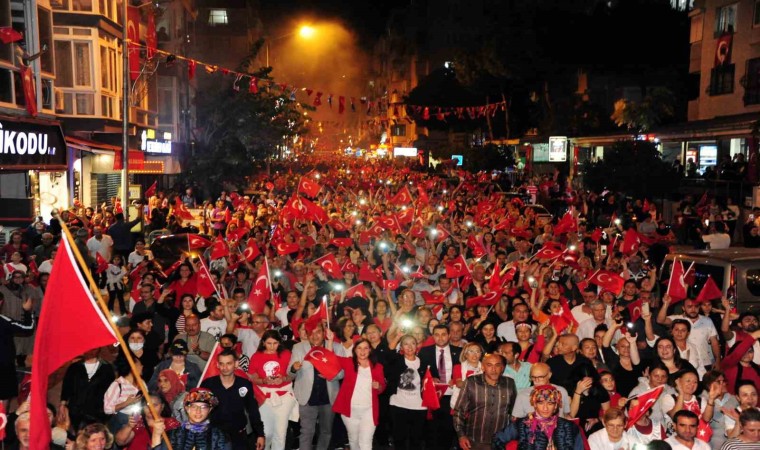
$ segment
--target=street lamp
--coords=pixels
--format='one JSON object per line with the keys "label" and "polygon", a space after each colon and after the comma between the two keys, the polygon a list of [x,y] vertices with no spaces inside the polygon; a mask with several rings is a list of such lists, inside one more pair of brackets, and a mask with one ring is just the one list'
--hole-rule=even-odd
{"label": "street lamp", "polygon": [[[129,220],[128,187],[128,166],[129,146],[128,142],[130,82],[129,55],[128,22],[128,8],[131,2],[126,0],[122,0],[122,4],[123,8],[122,15],[123,22],[122,27],[122,35],[123,68],[122,73],[123,78],[122,113],[122,178],[121,182],[122,192],[122,202],[124,217],[127,222]],[[147,6],[153,5],[152,0],[141,4],[134,7],[141,8]],[[134,26],[140,27],[139,23]],[[139,31],[135,34],[139,36]]]}
{"label": "street lamp", "polygon": [[306,39],[310,39],[315,36],[317,32],[315,27],[307,25],[303,25],[297,29],[297,30],[278,37],[266,40],[266,67],[270,67],[270,43],[279,40],[298,34],[301,38]]}

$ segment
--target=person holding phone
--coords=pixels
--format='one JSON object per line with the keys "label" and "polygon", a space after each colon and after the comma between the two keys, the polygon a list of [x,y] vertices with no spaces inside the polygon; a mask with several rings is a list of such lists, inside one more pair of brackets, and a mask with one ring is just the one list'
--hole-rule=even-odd
{"label": "person holding phone", "polygon": [[[129,416],[134,413],[134,408],[139,406],[143,399],[142,394],[137,385],[138,381],[132,371],[128,361],[124,355],[120,355],[115,361],[114,364],[118,377],[111,384],[104,394],[103,409],[105,414],[110,415],[109,428],[114,432],[120,430],[129,420]],[[142,364],[136,355],[132,354],[132,358],[138,371],[142,371]]]}

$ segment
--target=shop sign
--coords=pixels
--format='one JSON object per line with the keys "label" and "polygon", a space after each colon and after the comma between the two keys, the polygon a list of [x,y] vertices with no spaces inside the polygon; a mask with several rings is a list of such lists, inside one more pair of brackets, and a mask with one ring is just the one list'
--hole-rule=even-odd
{"label": "shop sign", "polygon": [[141,134],[141,150],[147,153],[158,154],[171,154],[171,148],[172,144],[171,139],[171,133],[163,133],[163,139],[158,139],[155,130],[143,130]]}
{"label": "shop sign", "polygon": [[549,137],[549,162],[565,162],[567,159],[567,137]]}
{"label": "shop sign", "polygon": [[59,125],[55,124],[44,124],[4,119],[0,119],[0,170],[35,169],[64,170],[67,166],[67,150],[63,134]]}

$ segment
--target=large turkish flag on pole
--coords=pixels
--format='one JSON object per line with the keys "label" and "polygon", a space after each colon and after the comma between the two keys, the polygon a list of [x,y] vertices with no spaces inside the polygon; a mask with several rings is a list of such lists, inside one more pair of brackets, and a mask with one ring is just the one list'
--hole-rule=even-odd
{"label": "large turkish flag on pole", "polygon": [[67,362],[89,350],[100,347],[115,344],[118,340],[107,318],[103,316],[77,267],[71,247],[65,235],[58,249],[44,298],[34,345],[31,396],[31,437],[30,448],[41,449],[48,448],[51,437],[51,430],[46,407],[49,375]]}

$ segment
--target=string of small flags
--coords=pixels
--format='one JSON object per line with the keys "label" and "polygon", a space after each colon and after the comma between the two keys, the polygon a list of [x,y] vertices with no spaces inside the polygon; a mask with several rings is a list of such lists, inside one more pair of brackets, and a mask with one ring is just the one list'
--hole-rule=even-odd
{"label": "string of small flags", "polygon": [[[310,100],[311,106],[315,108],[322,106],[324,101],[333,110],[333,103],[337,103],[337,112],[342,115],[348,108],[353,112],[357,112],[357,98],[353,96],[335,95],[307,87],[299,88],[288,83],[278,83],[273,80],[265,79],[260,79],[247,73],[240,72],[198,60],[178,55],[159,49],[150,48],[140,43],[130,42],[131,47],[141,47],[151,51],[154,55],[161,55],[165,57],[167,63],[171,64],[178,60],[186,61],[187,65],[188,80],[193,80],[200,65],[208,74],[219,73],[225,76],[234,76],[233,89],[237,91],[245,90],[252,94],[258,94],[261,89],[279,89],[282,95],[287,95],[290,100],[295,102],[299,91],[304,92]],[[474,120],[488,116],[494,116],[496,112],[506,110],[506,101],[476,106],[441,106],[401,104],[393,103],[389,123],[395,123],[403,121],[412,122],[412,116],[418,119],[446,121],[447,117],[463,120]],[[359,96],[358,101],[358,106],[370,116],[374,110],[377,114],[387,112],[389,107],[387,99],[371,99],[366,96]],[[399,108],[404,108],[404,115]]]}

